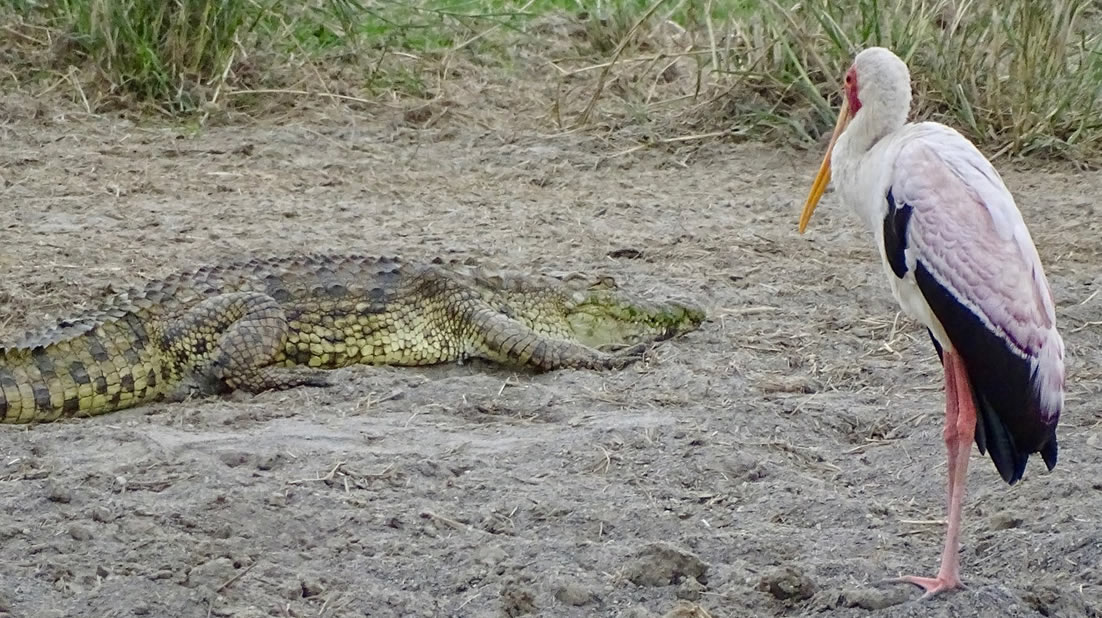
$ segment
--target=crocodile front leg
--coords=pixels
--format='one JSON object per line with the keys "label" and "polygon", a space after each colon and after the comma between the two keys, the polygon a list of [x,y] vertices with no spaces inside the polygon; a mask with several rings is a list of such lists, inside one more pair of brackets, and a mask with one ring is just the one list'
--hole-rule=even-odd
{"label": "crocodile front leg", "polygon": [[643,344],[633,345],[612,353],[606,353],[579,343],[540,334],[522,323],[490,307],[473,308],[467,317],[469,330],[467,337],[471,344],[470,356],[480,357],[509,366],[529,368],[546,371],[568,368],[589,369],[619,369],[641,359],[647,346]]}

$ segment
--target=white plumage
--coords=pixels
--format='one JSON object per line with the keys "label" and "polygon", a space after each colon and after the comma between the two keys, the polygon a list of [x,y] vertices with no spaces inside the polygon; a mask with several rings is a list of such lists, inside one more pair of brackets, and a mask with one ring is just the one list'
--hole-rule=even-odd
{"label": "white plumage", "polygon": [[928,328],[946,368],[946,443],[949,454],[949,527],[940,570],[935,578],[906,577],[899,579],[925,587],[928,596],[959,586],[958,557],[961,504],[971,441],[990,454],[999,472],[1009,484],[1021,479],[1029,453],[1040,452],[1050,470],[1057,458],[1056,426],[1064,401],[1064,345],[1057,330],[1053,300],[1036,249],[1014,199],[990,162],[962,135],[947,126],[930,122],[906,124],[911,98],[908,68],[896,55],[880,47],[860,52],[845,77],[845,97],[839,120],[799,224],[802,233],[832,176],[842,201],[852,207],[874,235],[892,291],[903,310]]}

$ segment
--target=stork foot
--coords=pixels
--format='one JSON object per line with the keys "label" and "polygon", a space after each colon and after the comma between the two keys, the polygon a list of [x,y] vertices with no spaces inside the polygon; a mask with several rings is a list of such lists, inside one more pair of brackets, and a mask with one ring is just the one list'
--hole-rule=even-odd
{"label": "stork foot", "polygon": [[901,577],[884,580],[884,583],[905,583],[915,585],[924,589],[925,593],[920,600],[925,600],[936,596],[942,593],[964,587],[958,577],[941,575],[935,577],[901,576]]}

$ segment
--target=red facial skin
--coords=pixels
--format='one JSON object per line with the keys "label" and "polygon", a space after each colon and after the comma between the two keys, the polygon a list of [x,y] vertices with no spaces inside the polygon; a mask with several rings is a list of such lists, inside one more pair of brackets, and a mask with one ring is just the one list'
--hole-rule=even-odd
{"label": "red facial skin", "polygon": [[858,97],[858,87],[857,76],[855,67],[851,67],[847,72],[844,79],[844,93],[848,101],[849,115],[852,119],[861,107],[861,103]]}

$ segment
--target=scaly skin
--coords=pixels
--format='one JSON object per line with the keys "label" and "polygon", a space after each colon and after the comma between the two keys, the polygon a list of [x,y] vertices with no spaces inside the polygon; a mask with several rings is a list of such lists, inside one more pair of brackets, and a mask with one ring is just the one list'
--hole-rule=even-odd
{"label": "scaly skin", "polygon": [[[321,370],[358,364],[418,366],[480,357],[509,366],[543,370],[566,368],[620,368],[638,357],[642,344],[694,329],[705,319],[702,310],[678,303],[659,304],[629,297],[613,289],[572,285],[547,276],[490,275],[459,263],[411,264],[396,259],[346,255],[311,255],[234,262],[179,274],[108,298],[99,309],[60,322],[53,328],[28,334],[0,351],[0,417],[4,423],[46,422],[69,417],[97,415],[154,401],[176,399],[193,392],[210,393],[239,389],[251,392],[328,383]],[[596,348],[635,344],[622,351],[608,354]]]}

